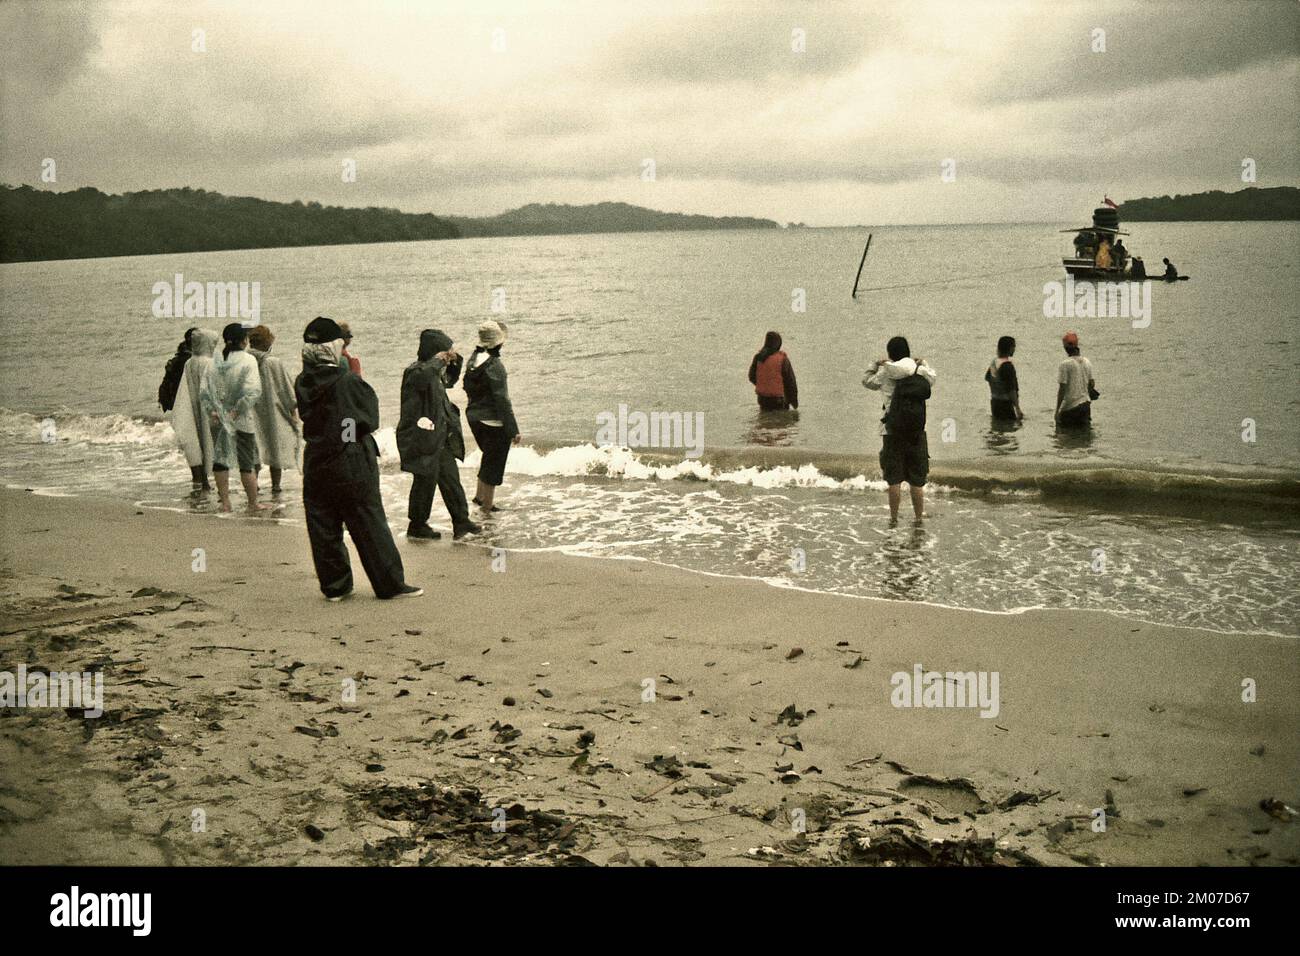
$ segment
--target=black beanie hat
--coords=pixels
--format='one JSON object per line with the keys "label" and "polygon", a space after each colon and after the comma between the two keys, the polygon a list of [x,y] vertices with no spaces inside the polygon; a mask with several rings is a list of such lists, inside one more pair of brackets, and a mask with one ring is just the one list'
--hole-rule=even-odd
{"label": "black beanie hat", "polygon": [[426,329],[421,334],[417,355],[417,360],[426,361],[439,352],[451,349],[453,344],[452,339],[439,329]]}
{"label": "black beanie hat", "polygon": [[317,317],[310,322],[304,330],[303,339],[304,343],[326,343],[345,338],[341,328],[334,320],[326,317]]}

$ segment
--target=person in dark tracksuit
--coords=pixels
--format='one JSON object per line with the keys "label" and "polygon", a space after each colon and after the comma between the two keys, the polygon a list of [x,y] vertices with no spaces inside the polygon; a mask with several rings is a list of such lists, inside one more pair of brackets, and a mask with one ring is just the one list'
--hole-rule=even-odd
{"label": "person in dark tracksuit", "polygon": [[426,329],[421,334],[416,360],[404,371],[401,386],[401,411],[396,437],[402,470],[414,474],[409,499],[407,537],[415,539],[439,539],[441,534],[427,525],[435,492],[439,490],[453,523],[453,536],[458,539],[483,529],[470,520],[467,501],[460,479],[457,462],[464,459],[465,449],[459,409],[449,400],[446,390],[458,380],[463,361],[452,348],[452,340],[440,330]]}
{"label": "person in dark tracksuit", "polygon": [[382,599],[420,596],[424,591],[405,582],[401,559],[386,521],[378,480],[378,447],[372,433],[379,427],[378,401],[374,389],[344,364],[343,334],[336,321],[318,316],[304,330],[303,370],[295,382],[295,393],[306,446],[303,458],[303,499],[314,564],[322,592],[333,602],[350,596],[354,583],[343,531],[346,525],[375,594]]}

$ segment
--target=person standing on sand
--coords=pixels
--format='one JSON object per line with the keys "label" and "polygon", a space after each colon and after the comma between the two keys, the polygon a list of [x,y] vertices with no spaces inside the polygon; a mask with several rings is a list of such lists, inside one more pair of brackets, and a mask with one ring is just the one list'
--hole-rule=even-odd
{"label": "person standing on sand", "polygon": [[464,360],[452,349],[452,339],[440,330],[427,328],[421,333],[416,360],[404,372],[401,385],[401,413],[395,436],[403,470],[413,474],[408,507],[408,538],[437,540],[442,534],[428,526],[435,491],[441,491],[443,502],[453,522],[453,537],[458,539],[483,529],[470,520],[467,500],[460,479],[457,461],[465,458],[465,448],[459,410],[449,399],[447,391],[459,378]]}
{"label": "person standing on sand", "polygon": [[167,412],[173,409],[185,365],[192,353],[191,337],[198,327],[190,327],[186,332],[174,355],[166,363],[164,376],[158,390],[157,400],[163,412]]}
{"label": "person standing on sand", "polygon": [[329,601],[341,601],[353,593],[353,577],[342,529],[347,528],[376,596],[382,599],[421,596],[423,589],[405,583],[402,561],[388,526],[379,487],[378,446],[372,434],[379,428],[379,408],[375,390],[343,363],[344,332],[334,320],[318,316],[304,329],[303,369],[295,382],[295,393],[306,446],[303,458],[303,499],[313,560],[321,591]]}
{"label": "person standing on sand", "polygon": [[271,330],[264,325],[259,325],[249,333],[249,352],[257,362],[261,386],[261,395],[254,409],[261,462],[269,467],[272,485],[272,497],[282,494],[281,482],[284,469],[299,467],[300,439],[296,410],[296,400],[291,379],[281,360],[269,354],[275,338]]}
{"label": "person standing on sand", "polygon": [[348,322],[341,322],[337,325],[343,332],[344,349],[342,353],[351,371],[358,376],[362,376],[362,370],[360,360],[349,353],[348,348],[353,340],[353,336]]}
{"label": "person standing on sand", "polygon": [[770,330],[766,335],[764,346],[752,359],[748,375],[749,381],[754,385],[759,407],[764,410],[798,409],[798,395],[797,384],[791,363],[787,355],[782,349],[782,339],[779,333]]}
{"label": "person standing on sand", "polygon": [[936,373],[922,359],[912,360],[907,339],[897,335],[887,342],[887,358],[879,359],[863,378],[864,388],[881,391],[882,405],[880,466],[888,488],[888,499],[892,524],[897,522],[903,481],[908,483],[915,518],[918,522],[923,518],[924,488],[928,475],[928,443],[925,431],[925,402],[930,396]]}
{"label": "person standing on sand", "polygon": [[202,407],[202,389],[205,376],[212,366],[214,353],[219,337],[214,330],[196,329],[188,334],[191,355],[183,367],[172,415],[172,426],[178,445],[190,468],[193,493],[211,491],[209,478],[213,470],[213,443],[209,420]]}
{"label": "person standing on sand", "polygon": [[1024,417],[1020,407],[1019,398],[1018,379],[1015,367],[1012,361],[1016,346],[1016,340],[1010,336],[1001,336],[997,343],[997,357],[987,370],[984,377],[990,388],[991,396],[991,413],[994,420],[1014,422],[1022,421]]}
{"label": "person standing on sand", "polygon": [[506,370],[500,358],[500,352],[505,339],[505,326],[489,319],[479,326],[479,344],[467,360],[463,383],[468,399],[466,417],[482,454],[474,503],[487,512],[500,511],[494,504],[495,490],[502,482],[510,446],[521,444],[521,438],[508,393]]}
{"label": "person standing on sand", "polygon": [[1058,366],[1058,393],[1056,403],[1055,419],[1058,427],[1075,428],[1087,428],[1091,426],[1090,407],[1091,400],[1100,397],[1096,390],[1091,362],[1081,355],[1077,333],[1068,330],[1061,340],[1068,357]]}
{"label": "person standing on sand", "polygon": [[260,468],[256,435],[255,407],[261,395],[261,382],[256,360],[246,351],[249,337],[248,330],[239,323],[230,323],[223,330],[224,350],[205,373],[201,394],[203,410],[210,423],[213,439],[213,468],[222,512],[232,511],[229,490],[229,474],[232,465],[238,466],[250,513],[263,510],[268,507],[259,503],[257,473]]}

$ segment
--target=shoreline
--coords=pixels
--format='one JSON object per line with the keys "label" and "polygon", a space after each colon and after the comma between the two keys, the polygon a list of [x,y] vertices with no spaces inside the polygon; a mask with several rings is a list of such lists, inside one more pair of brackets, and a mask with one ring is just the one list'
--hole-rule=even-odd
{"label": "shoreline", "polygon": [[[10,863],[239,864],[538,863],[765,865],[957,863],[1079,865],[1232,865],[1300,863],[1300,824],[1270,817],[1260,800],[1297,804],[1300,655],[1293,639],[1250,634],[1248,641],[1080,610],[987,614],[866,598],[850,603],[760,582],[704,576],[648,563],[507,551],[504,574],[482,548],[398,540],[410,580],[427,588],[421,599],[377,602],[361,579],[354,598],[335,606],[318,595],[303,531],[252,518],[216,525],[108,500],[41,497],[7,490],[0,494],[0,564],[7,576],[1,668],[101,669],[106,713],[98,722],[55,709],[0,709],[0,860]],[[890,675],[924,669],[1000,674],[999,714],[892,706]],[[1240,701],[1243,677],[1258,681],[1258,701]],[[1105,833],[1090,827],[1096,809],[1108,807]],[[205,548],[206,571],[192,571],[193,548]],[[356,681],[355,704],[342,699],[343,679]],[[505,830],[492,830],[497,805],[505,809]],[[654,702],[642,700],[646,680],[657,682]],[[203,810],[205,830],[192,830],[193,810]]]}
{"label": "shoreline", "polygon": [[[970,607],[933,601],[911,600],[818,589],[775,578],[713,571],[660,561],[639,555],[607,555],[576,552],[563,544],[535,548],[511,548],[515,554],[547,555],[584,560],[638,562],[665,570],[727,581],[756,583],[776,589],[826,597],[896,604],[981,615],[1012,616],[1042,612],[1098,614],[1115,619],[1117,624],[1157,625],[1161,623],[1131,612],[1096,608],[1060,608],[1041,605],[1002,609]],[[133,507],[192,518],[247,520],[301,529],[305,527],[301,517],[278,517],[273,514],[257,517],[239,513],[197,512],[178,506],[154,504],[144,500],[131,501]],[[1180,629],[1224,637],[1266,637],[1300,641],[1300,633],[1290,634],[1261,629],[1217,628],[1204,625],[1178,624]],[[125,499],[111,499],[72,493],[50,492],[40,489],[26,489],[26,493],[38,497],[87,501],[113,501],[122,505]],[[478,540],[462,542],[465,547],[489,552],[493,546]],[[0,494],[17,493],[13,487],[3,487]]]}

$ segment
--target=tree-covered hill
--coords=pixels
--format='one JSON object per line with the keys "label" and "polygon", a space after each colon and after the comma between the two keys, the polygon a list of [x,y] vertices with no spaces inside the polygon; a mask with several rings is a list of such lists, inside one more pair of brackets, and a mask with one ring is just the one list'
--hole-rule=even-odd
{"label": "tree-covered hill", "polygon": [[0,187],[0,262],[240,249],[455,238],[460,235],[453,223],[432,214],[409,214],[385,208],[349,208],[299,202],[283,203],[248,197],[232,197],[209,191],[188,188],[144,191],[112,196],[89,187],[61,193],[25,187]]}
{"label": "tree-covered hill", "polygon": [[1214,191],[1196,194],[1134,199],[1125,202],[1119,207],[1120,219],[1128,222],[1151,221],[1212,221],[1289,220],[1300,219],[1300,189],[1287,186],[1266,188],[1248,187],[1236,192]]}

